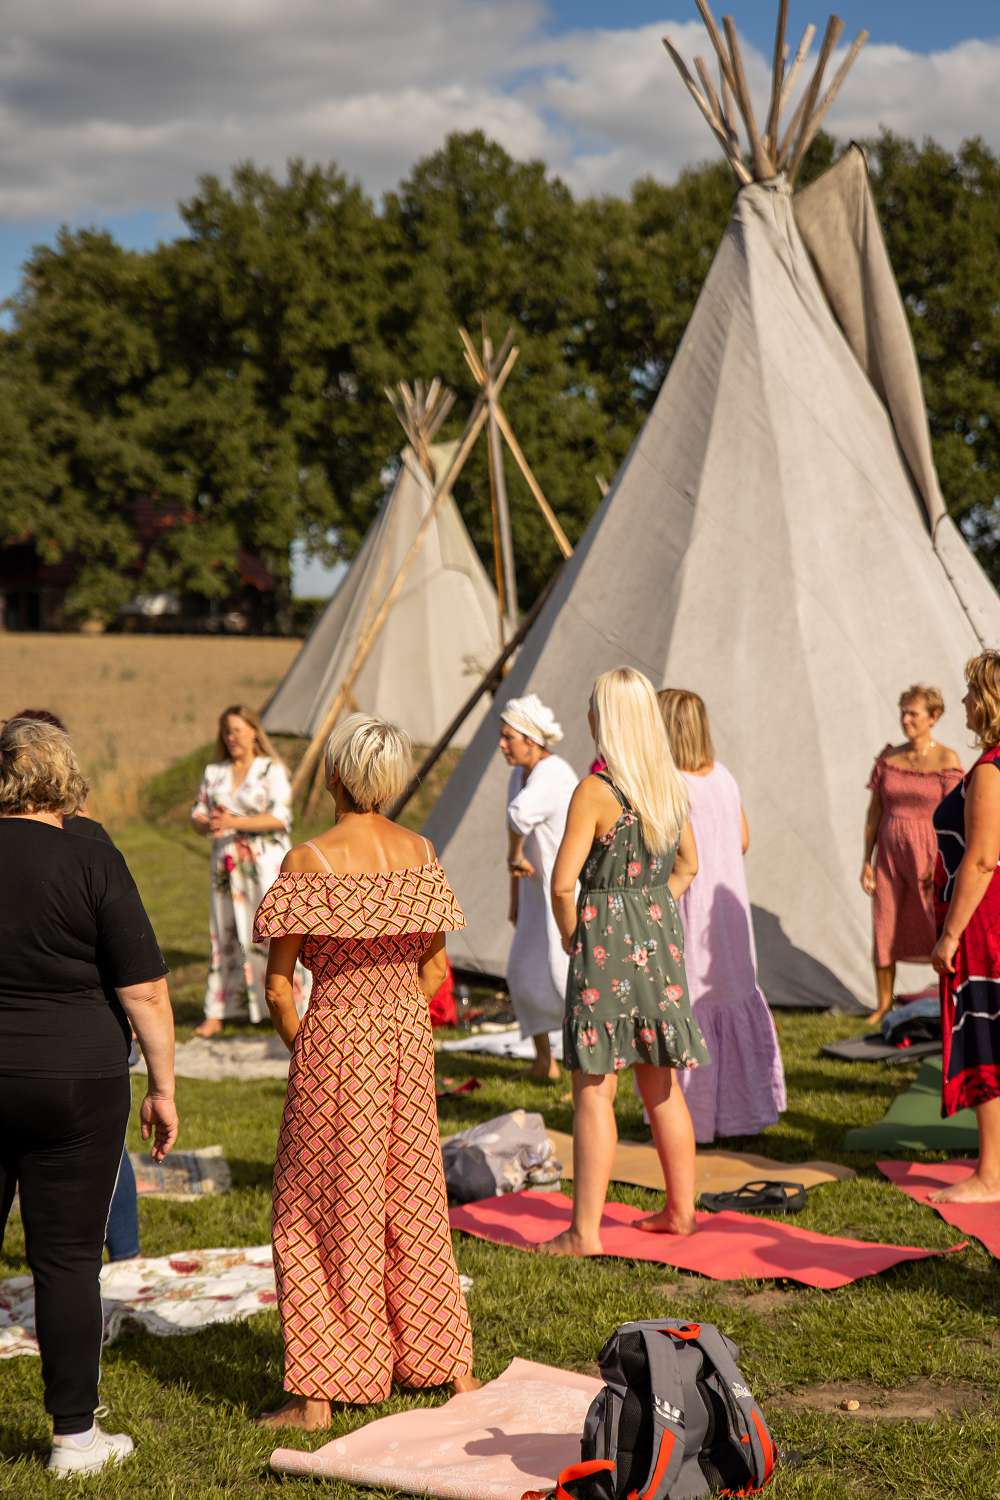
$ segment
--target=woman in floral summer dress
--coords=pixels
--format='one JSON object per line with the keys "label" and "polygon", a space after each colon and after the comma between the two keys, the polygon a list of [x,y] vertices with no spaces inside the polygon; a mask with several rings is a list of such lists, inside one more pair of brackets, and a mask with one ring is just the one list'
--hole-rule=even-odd
{"label": "woman in floral summer dress", "polygon": [[[247,1009],[254,1024],[268,1018],[265,996],[266,946],[253,943],[253,918],[260,901],[278,875],[283,858],[290,848],[291,790],[286,768],[277,756],[255,711],[242,705],[232,705],[220,715],[216,759],[206,767],[191,817],[194,828],[212,840],[210,871],[210,922],[211,960],[204,1001],[205,1020],[194,1034],[208,1038],[222,1033],[224,1021],[241,1017]],[[307,1004],[309,977],[300,967],[296,977],[296,1002],[300,1009]]]}
{"label": "woman in floral summer dress", "polygon": [[[584,778],[575,792],[552,878],[553,907],[570,960],[564,1028],[564,1062],[572,1070],[574,1101],[574,1204],[572,1228],[540,1248],[550,1254],[588,1255],[601,1253],[600,1228],[617,1137],[614,1109],[618,1072],[632,1067],[648,1115],[667,1190],[665,1209],[639,1222],[653,1232],[684,1234],[694,1231],[695,1142],[690,1114],[672,1072],[707,1062],[707,1051],[690,1009],[683,959],[683,936],[675,904],[697,873],[697,852],[687,816],[687,792],[674,765],[652,683],[633,668],[618,668],[597,679],[590,702],[589,723],[607,770]],[[581,882],[578,902],[573,899],[577,878]]]}

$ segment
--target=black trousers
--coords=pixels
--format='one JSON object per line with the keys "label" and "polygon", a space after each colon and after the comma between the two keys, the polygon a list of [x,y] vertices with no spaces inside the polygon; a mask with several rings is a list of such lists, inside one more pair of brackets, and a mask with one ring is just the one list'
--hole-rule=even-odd
{"label": "black trousers", "polygon": [[107,1219],[121,1158],[131,1099],[128,1074],[104,1079],[59,1079],[0,1075],[0,1240],[16,1188],[19,1192],[27,1259],[34,1279],[36,1332],[40,1348],[46,1410],[53,1416],[55,1433],[66,1434],[89,1430],[98,1401],[103,1318],[99,1281]]}

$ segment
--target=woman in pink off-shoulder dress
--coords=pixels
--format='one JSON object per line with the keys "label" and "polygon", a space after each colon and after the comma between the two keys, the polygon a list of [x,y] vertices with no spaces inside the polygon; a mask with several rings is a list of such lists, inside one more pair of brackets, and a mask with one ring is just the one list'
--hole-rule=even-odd
{"label": "woman in pink off-shoulder dress", "polygon": [[[266,1000],[276,1028],[292,1054],[274,1175],[273,1244],[284,1348],[285,1404],[261,1419],[267,1426],[328,1427],[332,1403],[365,1404],[385,1401],[393,1384],[419,1389],[449,1384],[456,1390],[472,1389],[472,1344],[468,1315],[452,1250],[435,1099],[434,1057],[427,1003],[445,973],[445,933],[465,926],[461,909],[428,842],[381,816],[378,809],[396,798],[409,777],[409,741],[393,725],[358,714],[343,719],[326,746],[327,783],[337,811],[333,828],[291,851],[256,913],[256,941],[269,941]],[[300,956],[315,978],[311,1005],[300,1021],[294,1001],[294,970]]]}
{"label": "woman in pink off-shoulder dress", "polygon": [[938,689],[915,683],[900,696],[899,704],[904,743],[893,747],[887,745],[877,758],[868,784],[872,794],[866,816],[862,889],[873,898],[873,958],[878,1002],[870,1023],[877,1024],[892,1006],[897,962],[928,963],[937,938],[932,880],[937,857],[937,843],[932,817],[936,807],[962,780],[963,770],[957,753],[933,739],[933,728],[945,708]]}

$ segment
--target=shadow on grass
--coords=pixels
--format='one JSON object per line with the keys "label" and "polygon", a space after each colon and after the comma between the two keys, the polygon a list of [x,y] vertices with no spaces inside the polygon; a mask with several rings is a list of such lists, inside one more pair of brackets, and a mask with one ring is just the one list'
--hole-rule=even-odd
{"label": "shadow on grass", "polygon": [[265,1159],[255,1160],[244,1160],[227,1158],[232,1177],[232,1186],[234,1190],[246,1188],[271,1188],[274,1174],[274,1161]]}
{"label": "shadow on grass", "polygon": [[269,1405],[269,1397],[280,1396],[283,1347],[276,1316],[264,1314],[232,1323],[213,1325],[193,1334],[162,1337],[141,1333],[125,1336],[104,1353],[104,1363],[132,1364],[164,1385],[173,1386],[220,1404],[231,1411],[242,1407],[252,1417]]}
{"label": "shadow on grass", "polygon": [[786,1068],[786,1083],[793,1088],[823,1092],[874,1094],[892,1096],[910,1084],[916,1074],[905,1065],[899,1064],[888,1065],[884,1071],[872,1064],[857,1064],[854,1072],[847,1064],[843,1075],[795,1065]]}

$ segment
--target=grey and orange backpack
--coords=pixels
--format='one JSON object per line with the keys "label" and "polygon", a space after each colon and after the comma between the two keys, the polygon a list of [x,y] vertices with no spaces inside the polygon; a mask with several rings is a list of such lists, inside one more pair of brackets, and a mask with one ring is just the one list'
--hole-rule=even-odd
{"label": "grey and orange backpack", "polygon": [[597,1358],[606,1384],[589,1407],[581,1443],[581,1463],[564,1470],[554,1492],[556,1500],[694,1500],[703,1496],[747,1496],[759,1493],[773,1473],[779,1455],[763,1415],[737,1365],[738,1348],[713,1325],[668,1320],[627,1322],[612,1335]]}

